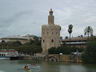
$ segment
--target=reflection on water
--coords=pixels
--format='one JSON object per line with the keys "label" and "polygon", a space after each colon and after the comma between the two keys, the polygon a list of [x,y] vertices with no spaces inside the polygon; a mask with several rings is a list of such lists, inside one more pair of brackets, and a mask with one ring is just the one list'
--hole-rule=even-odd
{"label": "reflection on water", "polygon": [[0,72],[26,72],[23,68],[27,63],[32,71],[33,72],[96,72],[96,65],[90,65],[76,64],[68,63],[70,64],[66,63],[56,63],[58,62],[54,63],[42,62],[34,62],[30,60],[20,60],[16,61],[4,60],[0,60]]}
{"label": "reflection on water", "polygon": [[1,70],[0,70],[0,72],[6,72]]}

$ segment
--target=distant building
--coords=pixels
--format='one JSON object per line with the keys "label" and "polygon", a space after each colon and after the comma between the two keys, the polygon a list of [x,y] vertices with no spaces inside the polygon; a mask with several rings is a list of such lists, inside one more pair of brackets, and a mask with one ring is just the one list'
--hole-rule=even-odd
{"label": "distant building", "polygon": [[[61,44],[64,44],[70,47],[72,47],[85,48],[86,46],[86,42],[88,41],[88,37],[73,37],[70,39],[71,38],[67,38],[61,41]],[[96,38],[96,37],[94,37],[92,38]]]}
{"label": "distant building", "polygon": [[54,47],[59,47],[60,45],[60,33],[61,27],[59,25],[55,25],[54,22],[54,18],[52,9],[50,9],[48,19],[48,25],[42,25],[42,39],[41,43],[42,41],[42,46],[43,52],[41,53],[46,54],[48,53],[48,49]]}
{"label": "distant building", "polygon": [[28,35],[30,34],[23,36],[18,35],[16,36],[10,36],[2,38],[0,40],[4,40],[6,42],[12,42],[19,41],[23,44],[30,41],[30,40],[34,40],[34,35]]}

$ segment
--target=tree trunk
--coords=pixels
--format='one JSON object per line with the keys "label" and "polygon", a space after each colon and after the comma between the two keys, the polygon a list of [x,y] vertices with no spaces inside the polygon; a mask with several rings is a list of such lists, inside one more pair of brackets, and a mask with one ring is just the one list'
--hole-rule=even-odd
{"label": "tree trunk", "polygon": [[71,40],[71,34],[70,32],[69,37]]}

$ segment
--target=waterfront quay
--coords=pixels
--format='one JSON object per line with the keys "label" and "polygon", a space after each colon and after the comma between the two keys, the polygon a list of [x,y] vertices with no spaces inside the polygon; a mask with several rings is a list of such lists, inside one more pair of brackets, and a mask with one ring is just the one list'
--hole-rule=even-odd
{"label": "waterfront quay", "polygon": [[54,54],[49,54],[47,58],[47,61],[60,62],[70,62],[81,63],[82,62],[81,55],[66,55]]}
{"label": "waterfront quay", "polygon": [[16,60],[14,59],[21,60],[29,60],[36,61],[40,61],[53,62],[72,62],[73,64],[73,62],[77,63],[81,63],[82,62],[81,55],[67,55],[53,54],[49,54],[46,56],[20,56],[17,58],[10,58],[10,60]]}
{"label": "waterfront quay", "polygon": [[42,56],[35,56],[27,55],[29,56],[24,55],[26,56],[20,56],[14,57],[10,57],[10,60],[28,60],[39,61],[43,61],[44,59],[44,57]]}

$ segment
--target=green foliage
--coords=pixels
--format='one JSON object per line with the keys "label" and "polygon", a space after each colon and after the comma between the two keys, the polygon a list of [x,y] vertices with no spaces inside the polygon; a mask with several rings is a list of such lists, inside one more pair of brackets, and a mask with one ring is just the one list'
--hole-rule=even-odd
{"label": "green foliage", "polygon": [[71,36],[73,25],[71,23],[68,28],[68,30],[70,37],[68,38],[71,38]]}
{"label": "green foliage", "polygon": [[87,42],[87,46],[85,51],[83,55],[82,56],[83,62],[86,63],[95,63],[96,65],[96,39],[92,40],[90,40]]}
{"label": "green foliage", "polygon": [[56,48],[53,47],[48,50],[49,54],[56,54],[57,50],[56,52]]}
{"label": "green foliage", "polygon": [[42,52],[41,43],[39,40],[30,40],[30,42],[26,43],[21,46],[20,46],[18,51],[21,52],[28,54],[32,54],[30,55],[37,53],[41,53]]}
{"label": "green foliage", "polygon": [[93,30],[91,26],[89,26],[85,28],[84,33],[86,36],[87,34],[89,38],[89,35],[92,36],[93,36]]}
{"label": "green foliage", "polygon": [[11,49],[19,46],[22,45],[21,42],[17,41],[15,42],[6,42],[2,43],[1,41],[0,45],[0,49]]}
{"label": "green foliage", "polygon": [[14,42],[6,42],[0,43],[0,49],[4,48],[9,49],[14,49],[21,53],[33,55],[33,54],[42,52],[41,43],[41,41],[36,37],[35,36],[35,40],[31,40],[28,42],[24,44],[22,44],[18,41]]}
{"label": "green foliage", "polygon": [[11,46],[17,47],[18,46],[22,45],[20,41],[16,41],[14,42],[9,42],[5,43],[8,44],[6,45],[10,47]]}
{"label": "green foliage", "polygon": [[38,46],[34,44],[29,44],[31,45],[27,44],[25,44],[23,45],[18,48],[19,50],[17,51],[22,52],[26,54],[30,54],[31,55],[36,53],[40,53],[42,50],[41,46]]}
{"label": "green foliage", "polygon": [[84,48],[83,48],[71,47],[71,52],[76,52],[78,49],[79,52],[83,52],[84,50]]}
{"label": "green foliage", "polygon": [[85,50],[82,48],[70,47],[68,47],[65,45],[62,46],[57,48],[51,48],[48,50],[49,54],[57,54],[61,53],[66,54],[71,54],[72,52],[76,52],[77,49],[80,53],[81,52]]}

